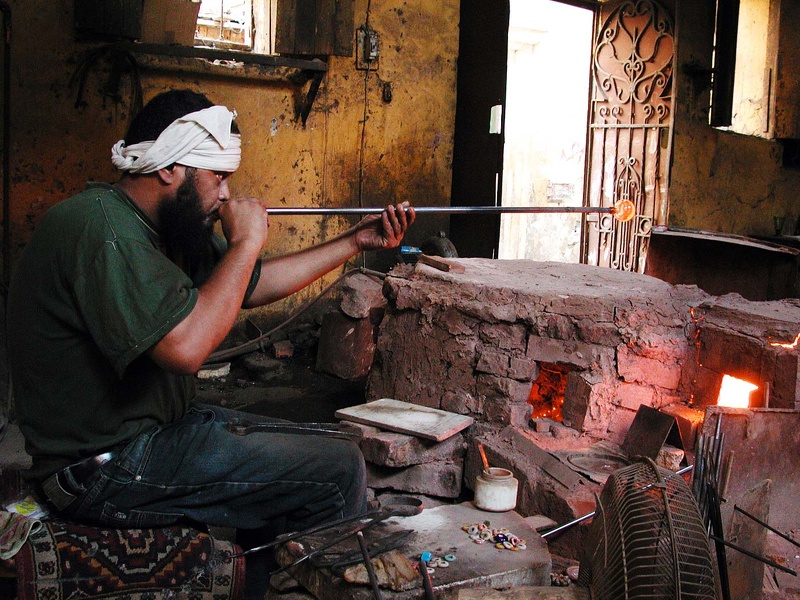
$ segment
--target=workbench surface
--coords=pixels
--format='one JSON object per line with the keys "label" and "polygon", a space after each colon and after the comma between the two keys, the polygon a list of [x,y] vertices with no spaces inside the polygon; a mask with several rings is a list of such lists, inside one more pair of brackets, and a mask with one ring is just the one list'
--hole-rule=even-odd
{"label": "workbench surface", "polygon": [[[433,556],[455,555],[456,559],[446,568],[436,568],[432,578],[434,593],[437,600],[456,598],[459,589],[480,587],[507,588],[518,586],[545,586],[550,584],[551,557],[545,543],[539,534],[515,511],[497,513],[478,510],[470,501],[456,505],[445,505],[423,510],[419,515],[408,517],[392,517],[367,530],[364,536],[371,540],[390,535],[401,530],[413,530],[411,537],[397,550],[413,561],[417,561],[423,551],[431,552]],[[289,571],[304,587],[321,600],[338,600],[348,598],[368,600],[375,597],[369,585],[351,584],[333,574],[329,568],[317,568],[307,559]],[[499,550],[492,543],[476,544],[461,527],[487,521],[492,528],[506,528],[515,535],[527,541],[527,547],[521,551]],[[381,588],[381,595],[388,600],[407,600],[423,598],[422,577],[412,587],[404,591],[397,591]],[[330,532],[301,540],[307,552],[332,538]],[[279,564],[286,565],[294,558],[284,551],[278,551]],[[343,545],[342,549],[357,548],[356,539],[352,536],[348,543]]]}

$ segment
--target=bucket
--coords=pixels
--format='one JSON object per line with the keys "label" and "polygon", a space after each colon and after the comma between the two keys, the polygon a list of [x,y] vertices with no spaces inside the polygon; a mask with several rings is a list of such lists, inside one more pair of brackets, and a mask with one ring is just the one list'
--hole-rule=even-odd
{"label": "bucket", "polygon": [[477,476],[475,484],[474,504],[478,509],[494,512],[503,512],[512,510],[516,507],[517,499],[518,481],[510,470],[497,467],[491,467],[484,470]]}

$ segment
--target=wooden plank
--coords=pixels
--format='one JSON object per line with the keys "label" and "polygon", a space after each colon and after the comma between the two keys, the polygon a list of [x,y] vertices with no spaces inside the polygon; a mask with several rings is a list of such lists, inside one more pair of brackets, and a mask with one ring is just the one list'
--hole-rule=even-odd
{"label": "wooden plank", "polygon": [[490,588],[466,588],[458,590],[457,600],[590,600],[589,589],[572,585],[568,587],[540,586],[516,586],[511,589],[498,590]]}
{"label": "wooden plank", "polygon": [[377,427],[392,431],[411,435],[440,442],[452,436],[473,424],[474,418],[393,399],[380,399],[366,404],[340,409],[334,414],[337,418]]}
{"label": "wooden plank", "polygon": [[464,265],[440,257],[436,257],[423,254],[419,254],[418,262],[419,262],[445,272],[460,273],[464,273],[465,269]]}

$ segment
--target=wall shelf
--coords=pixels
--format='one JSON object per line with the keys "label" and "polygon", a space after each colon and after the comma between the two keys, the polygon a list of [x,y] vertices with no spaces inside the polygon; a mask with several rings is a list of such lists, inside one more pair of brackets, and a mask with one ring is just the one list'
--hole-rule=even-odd
{"label": "wall shelf", "polygon": [[306,89],[299,97],[295,107],[295,117],[301,120],[304,126],[313,106],[319,87],[328,68],[328,64],[320,59],[303,59],[210,48],[124,42],[116,44],[117,49],[128,52],[136,56],[137,64],[144,68],[167,70],[196,73],[212,76],[229,77],[264,81],[287,82],[293,86]]}

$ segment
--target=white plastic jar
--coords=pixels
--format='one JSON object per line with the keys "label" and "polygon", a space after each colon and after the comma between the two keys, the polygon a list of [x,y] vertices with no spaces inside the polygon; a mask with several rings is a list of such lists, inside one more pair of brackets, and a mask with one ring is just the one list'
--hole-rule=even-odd
{"label": "white plastic jar", "polygon": [[477,476],[475,484],[474,504],[478,509],[494,512],[505,512],[515,508],[517,501],[518,481],[510,470],[497,467],[490,467]]}

